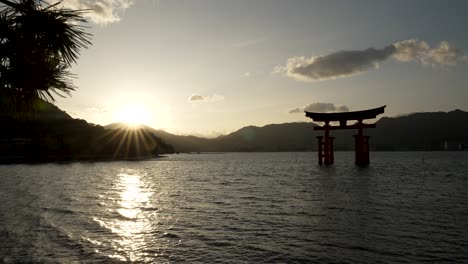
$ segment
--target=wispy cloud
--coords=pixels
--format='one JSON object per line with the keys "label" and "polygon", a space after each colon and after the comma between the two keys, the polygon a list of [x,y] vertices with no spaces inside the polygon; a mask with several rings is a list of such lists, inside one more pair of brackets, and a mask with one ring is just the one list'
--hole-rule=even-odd
{"label": "wispy cloud", "polygon": [[248,72],[244,72],[241,76],[243,78],[248,79],[252,78],[256,78],[260,76],[263,76],[265,73],[261,71],[246,71]]}
{"label": "wispy cloud", "polygon": [[325,113],[330,112],[348,112],[349,110],[348,106],[342,105],[336,105],[332,103],[325,103],[317,102],[308,105],[304,107],[295,108],[288,111],[290,114],[303,113],[305,112],[303,111],[316,112],[321,112]]}
{"label": "wispy cloud", "polygon": [[[132,5],[134,1],[132,0],[62,0],[59,7],[77,10],[90,10],[82,15],[92,23],[99,24],[108,24],[117,22],[121,20],[121,17],[124,11]],[[55,0],[48,0],[49,3],[56,3],[61,1]]]}
{"label": "wispy cloud", "polygon": [[214,102],[224,100],[224,96],[216,94],[210,95],[205,95],[193,94],[188,98],[188,102],[193,103],[210,102]]}
{"label": "wispy cloud", "polygon": [[389,45],[381,49],[370,48],[363,50],[339,51],[328,55],[307,57],[303,56],[292,57],[288,59],[285,66],[276,66],[273,71],[275,73],[282,73],[297,80],[308,81],[314,81],[332,79],[350,76],[358,74],[368,70],[378,68],[380,63],[390,58],[403,62],[416,61],[424,65],[444,65],[451,66],[455,65],[460,61],[467,61],[462,50],[455,48],[446,41],[442,41],[438,46],[431,48],[427,42],[414,39],[409,39]]}

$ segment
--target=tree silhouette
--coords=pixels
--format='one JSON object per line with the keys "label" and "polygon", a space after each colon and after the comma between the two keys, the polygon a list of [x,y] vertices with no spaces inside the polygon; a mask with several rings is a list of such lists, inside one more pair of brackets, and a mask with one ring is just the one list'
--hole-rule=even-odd
{"label": "tree silhouette", "polygon": [[76,63],[80,50],[91,44],[90,39],[91,35],[85,32],[85,28],[82,24],[87,21],[80,15],[86,10],[73,10],[58,8],[59,3],[50,4],[42,0],[16,0],[15,2],[7,0],[0,0],[4,6],[0,13],[0,102],[4,112],[8,107],[14,111],[30,109],[35,101],[40,98],[53,102],[56,95],[64,97],[75,89],[71,81],[74,76],[69,70],[72,64]]}

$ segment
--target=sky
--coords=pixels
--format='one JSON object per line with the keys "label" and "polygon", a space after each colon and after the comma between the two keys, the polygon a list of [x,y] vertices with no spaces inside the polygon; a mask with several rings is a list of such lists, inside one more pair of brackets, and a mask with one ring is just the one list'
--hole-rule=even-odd
{"label": "sky", "polygon": [[199,0],[65,0],[62,4],[69,8],[92,9],[86,16],[89,22],[87,31],[93,34],[91,46],[82,52],[72,71],[77,76],[74,82],[77,89],[70,97],[56,99],[56,104],[70,115],[101,125],[122,121],[137,121],[172,133],[201,135],[209,137],[229,133],[248,125],[262,126],[273,123],[311,122],[304,114],[304,110],[319,112],[354,111],[387,105],[384,116],[395,116],[416,112],[449,111],[456,109],[468,110],[468,37],[466,33],[468,1],[353,1]]}

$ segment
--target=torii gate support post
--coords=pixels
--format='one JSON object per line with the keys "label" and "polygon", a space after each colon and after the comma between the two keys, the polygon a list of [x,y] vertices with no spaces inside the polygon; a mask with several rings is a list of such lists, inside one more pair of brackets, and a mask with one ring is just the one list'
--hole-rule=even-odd
{"label": "torii gate support post", "polygon": [[364,136],[354,135],[355,141],[355,164],[359,166],[365,166],[369,164],[370,164],[369,151],[369,136]]}
{"label": "torii gate support post", "polygon": [[328,145],[329,149],[328,156],[328,164],[325,165],[328,165],[333,164],[334,162],[334,147],[333,145],[334,137],[328,137]]}
{"label": "torii gate support post", "polygon": [[363,124],[362,120],[358,120],[357,129],[358,127],[358,134],[354,135],[355,141],[355,164],[359,166],[365,166],[369,164],[370,163],[369,154],[369,136],[364,136],[363,133]]}
{"label": "torii gate support post", "polygon": [[318,144],[318,163],[319,165],[323,165],[323,136],[317,136]]}
{"label": "torii gate support post", "polygon": [[321,165],[326,164],[324,165],[329,165],[334,163],[333,143],[334,137],[330,137],[329,129],[330,127],[329,122],[325,122],[327,123],[323,127],[325,131],[325,136],[317,136],[318,144],[318,164]]}
{"label": "torii gate support post", "polygon": [[363,137],[364,141],[364,158],[363,162],[365,166],[366,165],[370,164],[369,149],[369,140],[370,136],[365,136]]}
{"label": "torii gate support post", "polygon": [[330,153],[334,150],[330,148],[332,147],[330,143],[329,128],[330,127],[329,122],[325,122],[324,129],[325,129],[324,148],[324,164],[326,165],[330,165],[331,163]]}

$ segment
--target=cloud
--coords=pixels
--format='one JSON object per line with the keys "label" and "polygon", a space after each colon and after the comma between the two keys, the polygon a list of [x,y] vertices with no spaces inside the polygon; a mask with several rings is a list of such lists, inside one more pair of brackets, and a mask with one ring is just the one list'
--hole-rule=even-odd
{"label": "cloud", "polygon": [[188,98],[188,102],[194,103],[203,102],[214,102],[224,100],[224,96],[216,94],[211,95],[207,96],[197,94],[193,94]]}
{"label": "cloud", "polygon": [[415,39],[407,40],[395,43],[396,51],[394,55],[393,55],[396,60],[404,62],[414,61],[418,61],[423,64],[428,65],[455,65],[459,61],[466,60],[462,50],[456,48],[450,45],[447,41],[443,41],[436,47],[432,48],[424,41],[419,41]]}
{"label": "cloud", "polygon": [[304,113],[304,111],[313,112],[320,112],[324,113],[331,112],[348,112],[349,110],[348,106],[342,105],[336,105],[332,103],[327,103],[315,102],[317,103],[313,103],[301,108],[296,108],[289,111],[287,112],[291,114],[300,113]]}
{"label": "cloud", "polygon": [[395,48],[393,46],[389,46],[381,50],[377,50],[372,48],[362,51],[342,51],[323,56],[307,58],[303,56],[299,57],[293,57],[288,59],[285,69],[288,76],[300,80],[319,80],[330,79],[354,75],[372,68],[377,68],[379,62],[387,59],[393,53]]}
{"label": "cloud", "polygon": [[205,97],[200,95],[195,95],[197,94],[193,95],[187,100],[190,102],[200,101],[204,101],[205,99]]}
{"label": "cloud", "polygon": [[427,42],[414,39],[409,39],[389,45],[381,49],[370,48],[363,50],[345,51],[340,51],[323,56],[309,57],[302,56],[292,57],[288,59],[285,66],[276,66],[272,73],[282,73],[297,80],[308,81],[314,81],[332,79],[350,76],[358,74],[368,70],[378,68],[380,63],[390,58],[403,62],[417,61],[424,65],[455,65],[460,61],[468,61],[462,50],[455,48],[446,41],[442,41],[438,46],[431,48]]}
{"label": "cloud", "polygon": [[[63,8],[78,10],[89,10],[82,15],[91,22],[97,24],[108,24],[120,21],[122,13],[127,9],[133,4],[133,0],[63,0],[59,6]],[[53,0],[47,0],[51,3],[56,3],[61,1]]]}

